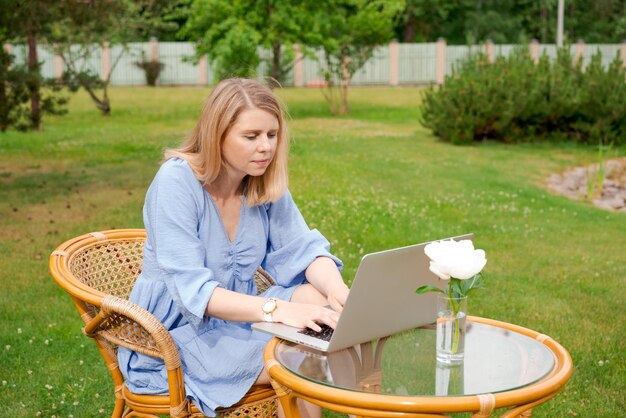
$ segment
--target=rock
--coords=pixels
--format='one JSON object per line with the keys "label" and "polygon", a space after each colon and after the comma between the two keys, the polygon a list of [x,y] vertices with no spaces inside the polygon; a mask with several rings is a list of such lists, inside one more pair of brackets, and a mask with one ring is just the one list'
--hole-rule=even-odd
{"label": "rock", "polygon": [[[593,205],[603,209],[626,212],[626,158],[620,158],[616,159],[605,161],[605,178],[602,187],[602,195],[592,200]],[[552,174],[546,180],[547,185],[550,190],[575,200],[586,198],[588,190],[588,180],[594,185],[594,194],[598,194],[598,189],[596,184],[598,173],[598,165],[594,164],[586,167],[577,167],[567,170],[561,174]],[[590,175],[591,179],[587,180]]]}
{"label": "rock", "polygon": [[625,202],[623,198],[615,197],[611,199],[594,199],[592,203],[596,206],[606,209],[615,210],[619,210],[624,208]]}

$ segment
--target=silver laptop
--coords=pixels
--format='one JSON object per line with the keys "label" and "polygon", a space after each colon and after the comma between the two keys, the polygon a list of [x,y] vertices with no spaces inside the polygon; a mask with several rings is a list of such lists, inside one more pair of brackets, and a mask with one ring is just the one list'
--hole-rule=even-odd
{"label": "silver laptop", "polygon": [[[432,285],[442,288],[446,284],[429,270],[429,260],[424,251],[428,242],[369,254],[363,257],[359,266],[348,297],[335,329],[328,341],[303,333],[307,331],[280,323],[259,322],[252,325],[253,329],[273,335],[283,339],[305,345],[324,352],[331,352],[390,335],[408,329],[434,323],[436,319],[436,294],[431,292],[421,295],[416,295],[415,290],[422,285]],[[453,239],[472,239],[473,234],[466,234]]]}

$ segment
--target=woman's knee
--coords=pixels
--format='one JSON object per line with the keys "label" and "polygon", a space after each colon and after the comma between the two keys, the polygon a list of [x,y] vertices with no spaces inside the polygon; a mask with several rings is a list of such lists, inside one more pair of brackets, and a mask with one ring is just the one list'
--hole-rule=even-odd
{"label": "woman's knee", "polygon": [[265,385],[270,384],[270,379],[268,374],[265,368],[261,371],[261,372],[254,384],[257,385]]}

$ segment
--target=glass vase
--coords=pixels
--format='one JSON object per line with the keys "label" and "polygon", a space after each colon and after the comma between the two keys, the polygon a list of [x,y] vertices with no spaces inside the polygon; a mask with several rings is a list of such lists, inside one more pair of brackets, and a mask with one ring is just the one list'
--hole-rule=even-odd
{"label": "glass vase", "polygon": [[437,363],[436,368],[436,377],[435,392],[436,396],[462,396],[465,394],[464,387],[464,363],[452,365]]}
{"label": "glass vase", "polygon": [[451,298],[439,293],[437,296],[437,316],[436,339],[436,357],[438,363],[450,365],[459,364],[463,362],[466,330],[467,306],[467,297],[457,298]]}

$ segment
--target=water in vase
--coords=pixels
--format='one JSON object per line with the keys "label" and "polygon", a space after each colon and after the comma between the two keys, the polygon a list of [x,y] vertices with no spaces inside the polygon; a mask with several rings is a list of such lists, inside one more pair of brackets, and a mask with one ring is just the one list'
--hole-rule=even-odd
{"label": "water in vase", "polygon": [[466,327],[466,313],[461,311],[454,317],[452,311],[440,311],[437,319],[436,340],[436,350],[437,362],[445,364],[458,364],[462,362],[464,357],[464,350]]}

